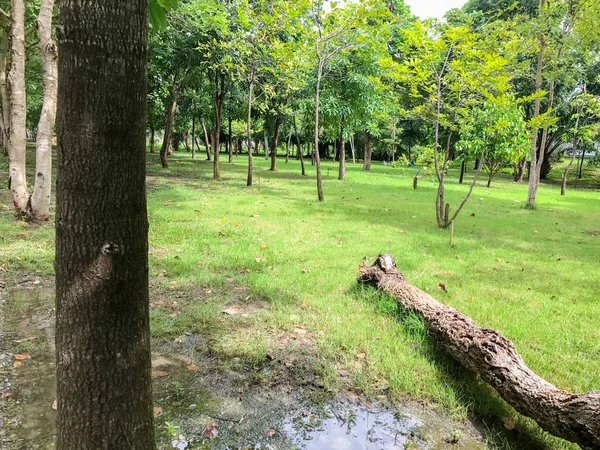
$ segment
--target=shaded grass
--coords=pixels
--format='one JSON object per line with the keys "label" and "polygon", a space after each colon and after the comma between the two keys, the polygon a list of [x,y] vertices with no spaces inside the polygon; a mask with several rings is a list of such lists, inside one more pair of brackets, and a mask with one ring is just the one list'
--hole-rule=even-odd
{"label": "shaded grass", "polygon": [[[278,161],[278,171],[269,173],[265,159],[255,158],[255,179],[261,178],[261,193],[245,186],[245,158],[239,156],[233,166],[222,160],[222,180],[213,182],[210,163],[192,160],[183,152],[172,157],[169,169],[160,169],[158,155],[148,155],[148,199],[150,223],[150,273],[153,281],[195,286],[224,286],[226,277],[248,285],[252,295],[269,299],[270,309],[254,320],[249,334],[227,342],[227,352],[259,361],[273,344],[272,330],[290,330],[299,325],[315,336],[315,349],[324,365],[320,369],[328,389],[334,385],[374,394],[384,386],[394,400],[407,396],[434,402],[451,411],[458,420],[474,413],[492,418],[489,447],[518,448],[523,432],[498,432],[499,419],[515,413],[465,370],[438,353],[417,316],[403,317],[392,302],[369,290],[356,289],[356,269],[366,256],[371,259],[381,252],[390,252],[409,281],[473,318],[479,325],[496,329],[513,341],[530,368],[561,388],[579,392],[600,388],[600,310],[595,292],[600,241],[595,233],[600,230],[600,197],[593,173],[586,176],[588,190],[569,190],[564,198],[553,184],[540,186],[537,211],[524,210],[527,185],[512,183],[507,174],[500,174],[489,189],[479,185],[456,222],[455,248],[450,248],[448,232],[437,230],[434,209],[436,187],[432,180],[421,179],[415,192],[408,172],[375,164],[370,174],[349,163],[346,183],[336,180],[336,164],[324,162],[325,203],[317,202],[313,167],[307,164],[308,177],[300,177],[299,163]],[[51,226],[29,227],[12,221],[9,206],[0,210],[1,265],[51,273],[53,254],[53,232]],[[175,320],[153,312],[153,333],[163,335],[188,330],[219,314],[219,305],[197,307]],[[527,420],[521,418],[519,430],[526,430],[531,442],[527,448],[568,448],[567,444],[547,436]],[[455,208],[467,187],[456,184],[456,174],[451,170],[447,186],[449,203]],[[9,205],[7,191],[0,191],[2,205]],[[436,289],[439,281],[447,286],[448,294]],[[349,376],[335,380],[341,367]]]}

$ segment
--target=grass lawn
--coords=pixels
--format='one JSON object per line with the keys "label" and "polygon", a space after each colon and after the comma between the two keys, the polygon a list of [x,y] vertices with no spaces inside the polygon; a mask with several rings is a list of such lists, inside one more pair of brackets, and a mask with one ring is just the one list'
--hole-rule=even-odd
{"label": "grass lawn", "polygon": [[[347,164],[347,182],[337,181],[337,164],[323,163],[325,203],[317,202],[314,167],[307,163],[308,177],[301,177],[299,162],[278,160],[276,173],[268,171],[268,161],[255,157],[255,187],[245,187],[246,157],[238,157],[232,165],[221,155],[222,181],[213,182],[210,162],[193,160],[182,151],[171,158],[169,169],[161,169],[157,154],[148,155],[148,201],[150,224],[150,273],[152,282],[165,287],[248,285],[251,294],[265,299],[269,305],[242,335],[225,337],[218,344],[223,352],[252,361],[262,360],[274,346],[275,330],[305,330],[313,336],[323,391],[349,389],[374,395],[384,386],[393,400],[407,396],[443,406],[459,420],[473,414],[488,418],[491,430],[502,429],[502,418],[513,417],[515,413],[467,372],[435,350],[417,316],[400,316],[394,302],[356,284],[357,266],[383,252],[392,253],[408,281],[474,319],[481,326],[496,329],[512,340],[530,368],[560,388],[577,392],[600,389],[600,300],[597,293],[600,246],[600,176],[588,169],[585,189],[568,189],[564,198],[553,180],[539,188],[537,211],[524,210],[528,185],[511,183],[508,174],[500,174],[487,189],[484,175],[455,224],[455,248],[449,248],[449,232],[437,230],[434,207],[436,186],[432,180],[422,178],[415,192],[409,172],[374,163],[371,173],[362,172],[360,165]],[[4,160],[0,168],[0,264],[6,271],[20,269],[52,274],[54,232],[51,225],[33,226],[13,221]],[[152,329],[155,336],[169,335],[199,326],[220,315],[228,295],[224,294],[222,304],[198,305],[173,318],[159,307],[152,310]],[[542,448],[576,448],[545,434],[527,420],[520,419],[517,426]],[[447,186],[449,203],[455,208],[468,185],[457,185],[457,174],[451,169]],[[506,432],[490,432],[490,447],[524,449]],[[438,283],[446,284],[447,294],[437,288]]]}

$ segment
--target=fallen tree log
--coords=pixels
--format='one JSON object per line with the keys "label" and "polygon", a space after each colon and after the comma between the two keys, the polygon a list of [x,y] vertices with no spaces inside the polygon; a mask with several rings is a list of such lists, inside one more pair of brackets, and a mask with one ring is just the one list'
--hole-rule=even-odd
{"label": "fallen tree log", "polygon": [[529,369],[510,341],[494,330],[478,327],[473,320],[454,309],[438,302],[433,297],[408,283],[402,273],[397,270],[393,257],[387,254],[379,256],[372,266],[361,266],[358,280],[365,284],[374,285],[380,290],[394,297],[403,310],[415,312],[423,317],[432,336],[443,349],[458,362],[474,372],[493,387],[504,400],[520,413],[535,420],[542,429],[554,435],[578,444],[584,449],[600,449],[600,390],[581,394],[574,394],[559,389]]}

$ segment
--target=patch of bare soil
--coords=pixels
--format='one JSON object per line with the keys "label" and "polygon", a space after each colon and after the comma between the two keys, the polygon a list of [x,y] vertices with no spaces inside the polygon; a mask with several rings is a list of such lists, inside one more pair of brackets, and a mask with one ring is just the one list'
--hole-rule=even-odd
{"label": "patch of bare soil", "polygon": [[[171,334],[167,329],[153,338],[152,370],[154,387],[154,409],[158,448],[163,449],[252,449],[256,448],[283,449],[297,448],[316,449],[403,449],[482,448],[481,436],[469,422],[458,427],[445,415],[416,403],[391,406],[383,395],[373,399],[364,399],[350,392],[336,400],[327,392],[331,401],[314,403],[314,394],[322,389],[319,371],[314,368],[327,362],[319,361],[315,349],[316,335],[299,324],[293,328],[272,330],[264,356],[250,358],[227,349],[222,342],[251,341],[263,314],[269,314],[269,301],[251,295],[248,288],[230,280],[225,286],[193,288],[157,283],[151,288],[151,307],[171,320],[184,320],[185,327],[174,327]],[[0,279],[0,307],[2,312],[0,338],[0,448],[7,450],[54,448],[55,394],[54,363],[54,296],[53,279],[22,274],[9,281]],[[208,312],[206,317],[190,315],[195,307]]]}

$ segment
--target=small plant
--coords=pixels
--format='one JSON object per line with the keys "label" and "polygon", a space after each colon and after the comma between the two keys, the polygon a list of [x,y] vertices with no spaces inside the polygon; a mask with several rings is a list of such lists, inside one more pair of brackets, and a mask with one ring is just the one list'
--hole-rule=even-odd
{"label": "small plant", "polygon": [[176,435],[177,437],[180,428],[179,426],[171,424],[171,423],[165,421],[164,424],[165,427],[168,434],[175,437]]}

